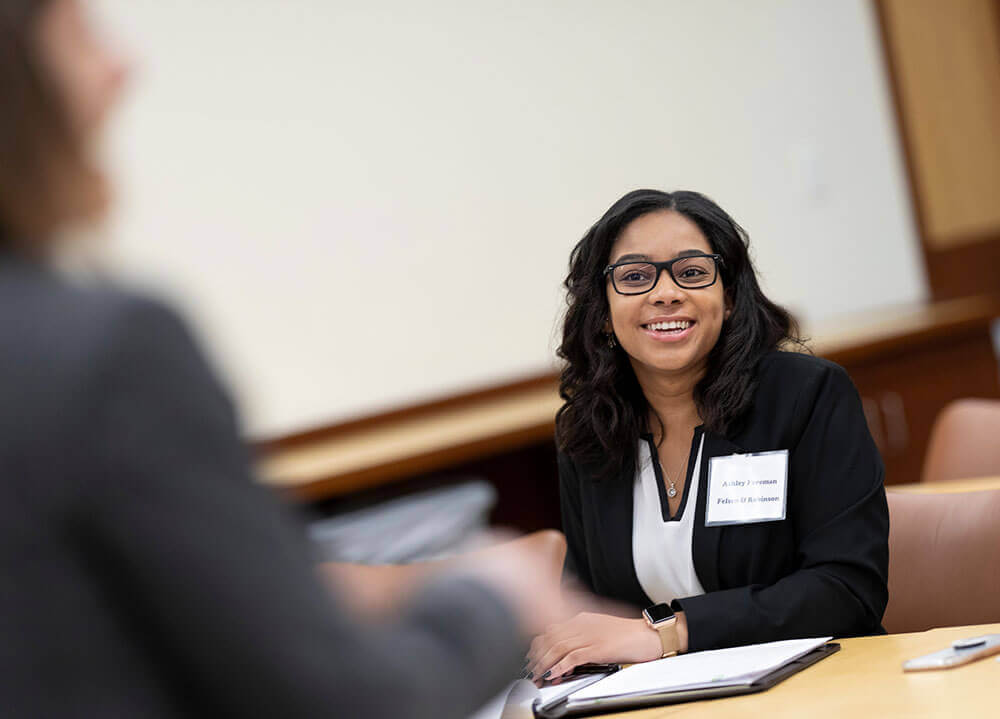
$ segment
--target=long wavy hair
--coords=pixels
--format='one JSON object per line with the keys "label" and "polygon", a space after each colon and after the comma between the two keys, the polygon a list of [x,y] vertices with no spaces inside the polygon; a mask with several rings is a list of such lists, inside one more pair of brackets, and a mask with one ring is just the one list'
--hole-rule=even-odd
{"label": "long wavy hair", "polygon": [[625,351],[620,346],[612,347],[604,330],[609,314],[604,268],[608,265],[613,244],[630,222],[647,213],[666,210],[676,211],[694,222],[723,261],[719,275],[732,309],[707,360],[706,374],[695,388],[694,398],[706,430],[725,436],[737,430],[751,404],[757,384],[757,365],[764,354],[788,342],[802,346],[792,315],[762,294],[748,250],[749,235],[719,206],[704,195],[689,191],[666,192],[643,189],[628,193],[613,204],[574,247],[566,280],[567,306],[558,356],[565,362],[560,379],[560,396],[565,402],[556,415],[556,434],[559,450],[585,466],[599,479],[634,476],[638,436],[649,430],[650,409]]}

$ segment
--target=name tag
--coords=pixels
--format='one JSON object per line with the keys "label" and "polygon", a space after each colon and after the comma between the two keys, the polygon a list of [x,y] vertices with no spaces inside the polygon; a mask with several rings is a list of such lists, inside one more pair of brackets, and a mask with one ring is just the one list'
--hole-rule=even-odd
{"label": "name tag", "polygon": [[706,515],[705,526],[712,526],[785,520],[786,513],[788,450],[777,450],[759,453],[713,457],[709,461]]}

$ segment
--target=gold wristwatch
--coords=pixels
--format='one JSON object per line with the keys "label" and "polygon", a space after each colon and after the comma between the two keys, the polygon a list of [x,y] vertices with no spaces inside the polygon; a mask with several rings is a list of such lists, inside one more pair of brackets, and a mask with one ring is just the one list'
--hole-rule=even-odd
{"label": "gold wristwatch", "polygon": [[648,607],[642,611],[648,626],[659,634],[662,651],[661,659],[676,655],[679,650],[679,638],[677,630],[677,618],[669,604],[661,603]]}

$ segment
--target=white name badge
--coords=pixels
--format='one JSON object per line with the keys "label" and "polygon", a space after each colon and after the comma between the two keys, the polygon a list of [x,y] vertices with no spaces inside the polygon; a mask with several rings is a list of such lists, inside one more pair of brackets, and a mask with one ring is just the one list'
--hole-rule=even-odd
{"label": "white name badge", "polygon": [[711,458],[709,463],[706,513],[705,526],[713,526],[785,520],[786,510],[788,467],[788,450],[777,450],[759,453],[741,454]]}

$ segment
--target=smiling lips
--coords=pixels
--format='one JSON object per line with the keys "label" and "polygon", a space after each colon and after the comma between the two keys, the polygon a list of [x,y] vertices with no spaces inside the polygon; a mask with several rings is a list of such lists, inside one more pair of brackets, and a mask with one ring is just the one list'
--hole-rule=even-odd
{"label": "smiling lips", "polygon": [[666,342],[678,341],[689,335],[692,327],[696,324],[693,320],[685,319],[680,320],[658,321],[647,323],[642,325],[643,330],[650,336],[659,341],[668,341]]}

